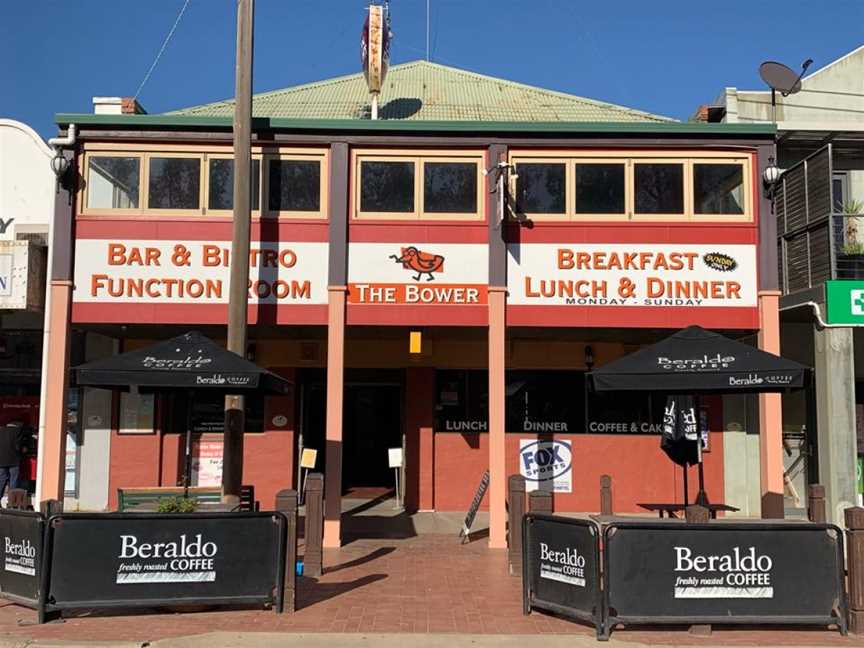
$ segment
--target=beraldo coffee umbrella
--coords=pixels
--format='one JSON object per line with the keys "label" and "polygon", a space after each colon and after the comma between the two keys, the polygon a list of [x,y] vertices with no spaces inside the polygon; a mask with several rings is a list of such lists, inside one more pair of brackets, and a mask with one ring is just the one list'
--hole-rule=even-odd
{"label": "beraldo coffee umbrella", "polygon": [[809,368],[798,363],[758,349],[697,326],[690,326],[655,344],[596,369],[588,374],[591,384],[596,391],[649,391],[679,394],[713,393],[718,394],[778,392],[804,388]]}
{"label": "beraldo coffee umbrella", "polygon": [[[605,365],[588,374],[590,386],[597,391],[642,391],[672,394],[667,401],[661,446],[670,458],[684,468],[686,505],[686,490],[687,464],[699,463],[699,503],[706,502],[701,452],[702,448],[698,395],[779,392],[802,388],[807,384],[808,368],[798,363],[758,349],[697,326],[690,326],[653,345]],[[694,420],[695,432],[682,433],[682,429],[690,427],[692,423],[682,418],[685,413]],[[689,402],[688,396],[696,396],[695,405]]]}
{"label": "beraldo coffee umbrella", "polygon": [[77,386],[110,389],[136,389],[141,392],[173,392],[185,389],[189,394],[185,451],[184,484],[188,489],[190,478],[191,438],[191,412],[193,395],[199,391],[241,395],[254,393],[273,394],[286,394],[291,388],[290,382],[225,349],[198,332],[193,331],[154,345],[81,365],[72,369]]}
{"label": "beraldo coffee umbrella", "polygon": [[134,386],[143,392],[185,390],[221,391],[227,394],[255,392],[283,394],[289,391],[291,383],[218,345],[198,332],[194,331],[148,347],[80,365],[72,370],[78,386],[112,389]]}

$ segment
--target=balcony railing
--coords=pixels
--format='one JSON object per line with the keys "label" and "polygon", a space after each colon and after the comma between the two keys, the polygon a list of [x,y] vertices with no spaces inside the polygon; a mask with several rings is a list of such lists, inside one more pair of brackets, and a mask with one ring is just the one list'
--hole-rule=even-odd
{"label": "balcony railing", "polygon": [[832,213],[832,219],[834,230],[835,279],[864,279],[864,209],[859,211],[855,209],[852,213]]}

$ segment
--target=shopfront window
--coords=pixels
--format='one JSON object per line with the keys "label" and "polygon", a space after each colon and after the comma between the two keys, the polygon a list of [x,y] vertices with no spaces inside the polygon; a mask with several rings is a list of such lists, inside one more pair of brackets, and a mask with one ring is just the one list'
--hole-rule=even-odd
{"label": "shopfront window", "polygon": [[281,159],[269,159],[268,164],[268,207],[271,212],[301,212],[318,213],[321,209],[321,160]]}
{"label": "shopfront window", "polygon": [[472,433],[488,431],[488,372],[484,370],[438,370],[436,376],[435,430],[442,432],[455,432]]}
{"label": "shopfront window", "polygon": [[523,214],[566,214],[566,163],[521,162],[517,164],[516,199],[516,211]]}
{"label": "shopfront window", "polygon": [[140,171],[140,158],[129,156],[90,156],[88,160],[88,168],[86,189],[87,195],[87,207],[93,209],[133,209],[139,207]]}
{"label": "shopfront window", "polygon": [[584,398],[582,398],[584,382],[584,373],[575,371],[523,371],[513,370],[506,373],[506,431],[511,432],[536,433],[576,433],[582,431]]}
{"label": "shopfront window", "polygon": [[707,163],[694,163],[693,169],[694,177],[694,210],[696,214],[721,214],[740,215],[744,213],[744,191],[743,164]]}
{"label": "shopfront window", "polygon": [[588,433],[605,434],[661,434],[662,425],[665,402],[665,396],[647,393],[629,392],[589,392],[586,401],[587,406],[586,427]]}
{"label": "shopfront window", "polygon": [[[211,158],[208,162],[208,210],[233,210],[234,159],[230,158]],[[250,186],[251,190],[251,208],[254,212],[259,209],[260,197],[260,160],[254,158],[251,163],[252,173]]]}
{"label": "shopfront window", "polygon": [[[220,434],[224,433],[225,399],[224,395],[202,393],[198,392],[192,400],[191,424],[193,433],[216,433]],[[257,395],[246,395],[245,400],[245,433],[259,433],[264,431],[264,397]]]}
{"label": "shopfront window", "polygon": [[201,170],[201,159],[197,157],[150,157],[149,162],[148,205],[149,209],[198,210],[200,206]]}

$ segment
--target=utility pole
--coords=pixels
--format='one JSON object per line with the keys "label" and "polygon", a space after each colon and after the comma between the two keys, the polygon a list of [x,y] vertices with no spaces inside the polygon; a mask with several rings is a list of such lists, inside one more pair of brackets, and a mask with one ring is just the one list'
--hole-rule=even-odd
{"label": "utility pole", "polygon": [[[245,358],[247,346],[247,321],[250,245],[251,197],[250,189],[253,38],[254,0],[237,0],[237,31],[235,81],[235,104],[233,126],[234,163],[233,186],[233,232],[230,256],[230,280],[228,314],[227,349]],[[222,485],[222,499],[224,503],[235,504],[239,502],[242,481],[245,420],[244,411],[244,397],[240,395],[227,395],[225,403]]]}

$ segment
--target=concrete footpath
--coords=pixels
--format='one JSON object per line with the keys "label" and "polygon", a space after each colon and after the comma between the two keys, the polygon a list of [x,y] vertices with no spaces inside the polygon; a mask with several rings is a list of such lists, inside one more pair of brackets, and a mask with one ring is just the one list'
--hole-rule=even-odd
{"label": "concrete footpath", "polygon": [[[11,639],[0,639],[0,648],[89,648],[98,647],[125,648],[339,648],[343,647],[372,648],[599,648],[646,648],[649,644],[612,638],[607,642],[601,643],[589,636],[558,635],[472,635],[450,634],[331,634],[236,633],[219,632],[194,636],[170,638],[148,642],[115,642],[48,640],[30,641],[19,638]],[[705,648],[727,648],[728,644],[715,634],[713,638],[707,637],[693,644]],[[742,648],[767,648],[770,644],[736,644]],[[662,648],[683,645],[676,641],[668,644],[650,644],[652,648]],[[814,643],[813,648],[826,644]],[[798,648],[810,648],[800,644]]]}

